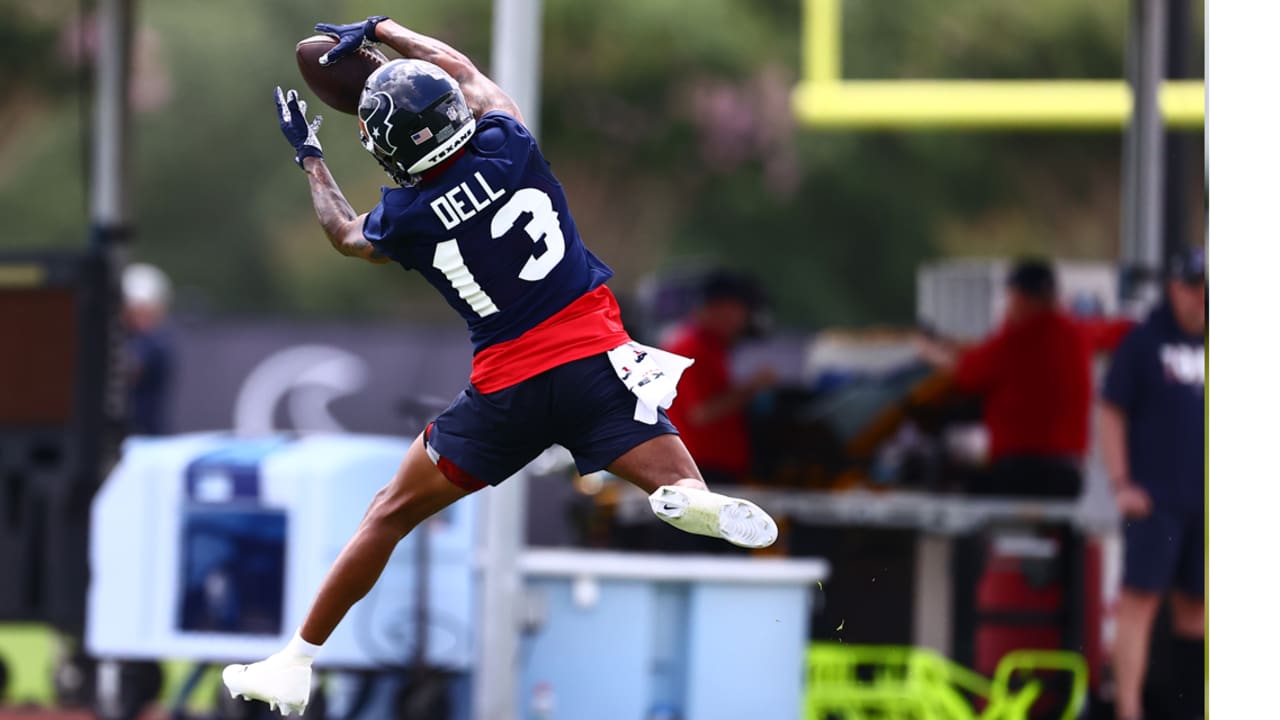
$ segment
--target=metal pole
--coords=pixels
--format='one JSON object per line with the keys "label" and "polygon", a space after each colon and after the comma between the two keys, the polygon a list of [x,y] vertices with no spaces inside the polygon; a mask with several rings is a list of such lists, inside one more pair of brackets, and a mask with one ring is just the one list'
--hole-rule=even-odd
{"label": "metal pole", "polygon": [[[123,416],[123,390],[111,380],[118,375],[119,358],[114,349],[119,347],[119,272],[123,262],[122,242],[127,238],[129,223],[126,198],[128,143],[128,105],[134,0],[99,0],[97,52],[90,197],[90,266],[92,307],[99,313],[86,321],[81,336],[81,379],[83,395],[80,440],[87,486],[95,488],[114,450],[111,435],[112,424]],[[99,664],[96,701],[98,716],[108,718],[122,717],[121,665],[110,658]],[[96,359],[106,356],[106,364]],[[85,364],[85,357],[96,360]]]}
{"label": "metal pole", "polygon": [[91,203],[91,219],[95,242],[111,242],[120,238],[128,224],[127,191],[128,124],[128,104],[133,12],[133,0],[100,0],[98,17],[99,51],[97,61],[95,109],[94,113]]}
{"label": "metal pole", "polygon": [[1122,264],[1128,273],[1125,290],[1126,300],[1144,307],[1153,303],[1159,296],[1159,283],[1155,280],[1163,259],[1163,216],[1164,128],[1157,95],[1165,76],[1167,18],[1168,10],[1167,0],[1133,0],[1130,33],[1130,73],[1134,110],[1126,138],[1124,233],[1122,240]]}
{"label": "metal pole", "polygon": [[542,0],[495,0],[494,10],[493,57],[493,76],[496,83],[506,91],[521,109],[526,125],[536,138],[539,129],[540,103],[540,70],[542,27]]}
{"label": "metal pole", "polygon": [[[481,533],[483,538],[483,568],[473,698],[475,720],[508,720],[517,717],[519,677],[518,652],[520,633],[518,610],[523,586],[518,566],[525,535],[526,479],[518,475],[486,492]],[[507,92],[521,109],[526,124],[536,138],[539,109],[539,77],[542,5],[540,0],[494,0],[493,73],[495,82]]]}
{"label": "metal pole", "polygon": [[122,367],[123,328],[120,313],[120,274],[126,261],[125,244],[132,231],[128,202],[130,139],[130,112],[129,105],[135,0],[99,0],[97,20],[98,41],[92,135],[92,155],[90,197],[90,246],[88,257],[96,280],[93,286],[95,315],[83,327],[81,358],[107,358],[90,364],[82,372],[81,382],[84,394],[95,402],[93,420],[86,416],[84,457],[89,457],[96,448],[105,453],[103,472],[115,461],[115,442],[123,437],[126,396]]}
{"label": "metal pole", "polygon": [[[1165,143],[1166,165],[1164,187],[1164,238],[1162,259],[1167,259],[1173,252],[1189,243],[1190,197],[1189,181],[1194,156],[1191,152],[1192,133],[1186,130],[1167,132]],[[1190,0],[1169,0],[1169,10],[1167,18],[1167,41],[1166,74],[1169,79],[1185,79],[1190,76],[1189,61],[1191,36],[1190,27]]]}

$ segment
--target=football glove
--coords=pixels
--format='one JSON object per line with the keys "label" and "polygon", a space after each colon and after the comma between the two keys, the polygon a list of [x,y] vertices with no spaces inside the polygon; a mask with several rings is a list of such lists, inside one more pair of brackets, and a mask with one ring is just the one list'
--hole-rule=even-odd
{"label": "football glove", "polygon": [[304,158],[309,157],[323,158],[323,152],[316,133],[322,122],[322,116],[318,115],[309,123],[306,118],[307,103],[299,99],[296,91],[291,89],[286,94],[277,86],[274,93],[281,130],[295,151],[295,161],[301,167]]}
{"label": "football glove", "polygon": [[373,43],[378,42],[375,31],[376,25],[383,20],[388,20],[388,16],[372,16],[361,22],[341,24],[318,23],[315,27],[316,32],[336,37],[338,41],[337,45],[319,58],[319,63],[323,66],[336,62],[345,56],[353,52],[366,41]]}

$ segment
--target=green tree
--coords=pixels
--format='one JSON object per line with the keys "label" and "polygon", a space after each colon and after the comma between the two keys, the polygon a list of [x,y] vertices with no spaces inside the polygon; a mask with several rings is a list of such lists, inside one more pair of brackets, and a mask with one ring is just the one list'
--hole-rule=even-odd
{"label": "green tree", "polygon": [[[799,0],[545,0],[540,144],[566,187],[584,239],[618,271],[615,286],[623,293],[645,274],[688,257],[710,258],[755,271],[769,284],[784,322],[806,326],[910,321],[916,265],[937,255],[1036,252],[1082,257],[1110,257],[1118,235],[1119,134],[886,133],[814,131],[796,127],[789,113],[789,91],[798,74]],[[312,218],[306,189],[277,130],[270,94],[275,85],[300,86],[292,49],[317,20],[349,20],[380,12],[453,43],[487,68],[491,41],[491,3],[472,0],[279,2],[168,0],[139,3],[138,109],[134,137],[135,255],[158,263],[173,274],[183,301],[221,312],[445,318],[449,311],[412,274],[360,265],[330,252]],[[1121,77],[1126,5],[1110,0],[894,0],[845,0],[844,72],[847,77]],[[60,50],[79,5],[68,0],[7,0],[22,11],[0,31],[0,212],[8,219],[0,247],[83,243],[85,235],[83,135],[88,117],[76,83],[82,68]],[[358,210],[371,208],[386,177],[356,143],[353,118],[313,105],[327,117],[321,135],[330,164]]]}

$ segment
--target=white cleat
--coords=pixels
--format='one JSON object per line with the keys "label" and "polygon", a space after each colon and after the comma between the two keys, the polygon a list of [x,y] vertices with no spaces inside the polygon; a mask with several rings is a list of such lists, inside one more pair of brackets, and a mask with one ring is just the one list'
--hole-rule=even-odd
{"label": "white cleat", "polygon": [[300,716],[304,713],[309,697],[311,686],[311,661],[307,658],[276,654],[262,661],[248,665],[235,664],[227,666],[222,673],[223,682],[233,699],[243,697],[245,701],[256,700],[269,703],[273,711],[278,709],[284,718],[295,712]]}
{"label": "white cleat", "polygon": [[685,532],[723,539],[737,546],[748,548],[763,548],[772,545],[778,537],[777,525],[769,515],[752,502],[694,488],[673,485],[660,487],[650,495],[650,504],[655,514],[664,521]]}

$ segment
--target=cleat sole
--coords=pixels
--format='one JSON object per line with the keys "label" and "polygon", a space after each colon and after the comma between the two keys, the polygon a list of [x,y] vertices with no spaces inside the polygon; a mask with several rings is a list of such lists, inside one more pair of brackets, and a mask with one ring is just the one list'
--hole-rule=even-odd
{"label": "cleat sole", "polygon": [[752,502],[697,489],[675,486],[663,486],[650,495],[651,508],[659,518],[679,529],[689,533],[720,538],[738,546],[752,549],[768,547],[776,541],[778,534],[777,525],[769,515]]}

